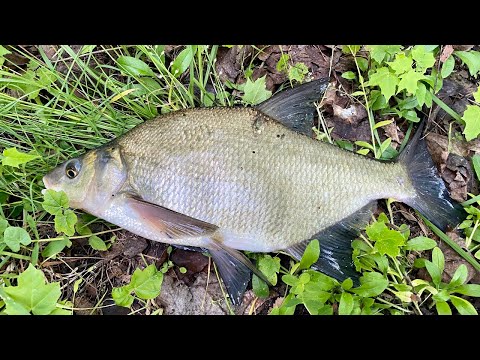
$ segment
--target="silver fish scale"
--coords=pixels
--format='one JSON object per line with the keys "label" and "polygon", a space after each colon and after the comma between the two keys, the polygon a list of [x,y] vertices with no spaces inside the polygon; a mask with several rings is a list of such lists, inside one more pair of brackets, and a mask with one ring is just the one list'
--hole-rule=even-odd
{"label": "silver fish scale", "polygon": [[374,199],[393,197],[401,200],[415,195],[403,165],[377,162],[307,137],[290,130],[279,123],[262,115],[254,109],[242,108],[230,109],[217,108],[213,109],[191,109],[173,113],[146,122],[117,139],[129,169],[129,185],[147,201],[216,225],[230,234],[238,250],[269,251],[283,249],[305,239],[348,216]]}

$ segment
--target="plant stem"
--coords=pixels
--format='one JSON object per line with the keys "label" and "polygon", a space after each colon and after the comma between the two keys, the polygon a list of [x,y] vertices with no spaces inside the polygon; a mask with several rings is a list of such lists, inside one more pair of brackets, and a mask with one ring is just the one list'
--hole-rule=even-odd
{"label": "plant stem", "polygon": [[0,255],[10,256],[10,257],[18,259],[26,260],[30,261],[31,259],[31,257],[14,253],[6,251],[0,251]]}
{"label": "plant stem", "polygon": [[461,117],[457,113],[441,100],[436,96],[432,93],[432,97],[434,102],[443,110],[452,117],[460,124],[463,125],[465,124]]}

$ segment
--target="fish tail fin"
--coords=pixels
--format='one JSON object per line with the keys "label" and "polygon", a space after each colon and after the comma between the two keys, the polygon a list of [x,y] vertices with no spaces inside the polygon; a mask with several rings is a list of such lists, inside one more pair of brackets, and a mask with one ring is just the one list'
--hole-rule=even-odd
{"label": "fish tail fin", "polygon": [[446,230],[448,225],[454,227],[464,220],[467,214],[461,205],[450,197],[447,189],[436,168],[428,151],[425,139],[421,136],[427,121],[423,120],[409,144],[408,144],[398,158],[398,162],[405,164],[411,181],[416,192],[416,196],[403,200],[408,205],[422,213],[425,217],[439,228],[444,231]]}

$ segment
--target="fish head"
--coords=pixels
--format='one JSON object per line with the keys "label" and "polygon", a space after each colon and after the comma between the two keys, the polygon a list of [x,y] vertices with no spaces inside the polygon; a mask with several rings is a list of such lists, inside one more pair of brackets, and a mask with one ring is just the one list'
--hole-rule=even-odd
{"label": "fish head", "polygon": [[123,185],[126,179],[127,171],[122,158],[120,148],[116,146],[106,146],[90,151],[79,157],[71,159],[59,165],[43,177],[43,181],[46,189],[52,189],[56,191],[63,191],[67,194],[70,206],[74,208],[79,208],[94,214],[99,214],[99,210],[104,209],[117,194]]}

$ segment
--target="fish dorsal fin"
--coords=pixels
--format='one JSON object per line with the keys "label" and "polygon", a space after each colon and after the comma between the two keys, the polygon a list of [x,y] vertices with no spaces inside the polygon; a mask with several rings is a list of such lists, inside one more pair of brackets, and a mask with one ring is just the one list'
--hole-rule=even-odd
{"label": "fish dorsal fin", "polygon": [[279,92],[269,99],[256,106],[259,111],[275,119],[290,129],[311,136],[314,123],[314,119],[316,112],[314,102],[320,100],[328,86],[328,78],[323,78],[300,85],[296,87]]}
{"label": "fish dorsal fin", "polygon": [[153,228],[166,235],[172,239],[184,237],[192,237],[203,236],[207,237],[215,232],[218,228],[217,226],[188,216],[163,207],[155,204],[150,203],[133,196],[128,196],[126,199],[127,206],[139,217]]}
{"label": "fish dorsal fin", "polygon": [[302,256],[308,243],[313,239],[318,239],[320,244],[320,255],[318,261],[311,267],[340,281],[342,281],[350,277],[356,286],[358,283],[359,273],[355,270],[352,258],[352,248],[351,243],[357,237],[361,230],[369,221],[376,205],[376,201],[368,204],[353,214],[333,225],[319,232],[307,240],[286,249],[289,254],[299,260]]}

